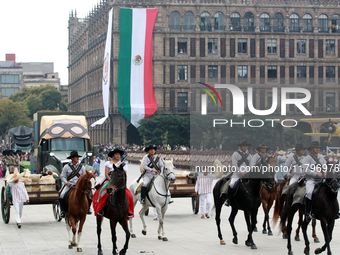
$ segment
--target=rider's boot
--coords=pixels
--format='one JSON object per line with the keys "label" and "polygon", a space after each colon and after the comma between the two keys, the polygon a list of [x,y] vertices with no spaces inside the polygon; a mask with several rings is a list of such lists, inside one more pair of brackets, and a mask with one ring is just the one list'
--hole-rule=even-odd
{"label": "rider's boot", "polygon": [[338,212],[335,218],[335,219],[339,219],[340,217],[340,212]]}
{"label": "rider's boot", "polygon": [[233,187],[232,189],[230,186],[228,188],[226,200],[224,204],[227,206],[231,205],[230,204],[230,199],[232,195],[233,191]]}
{"label": "rider's boot", "polygon": [[147,187],[142,186],[141,189],[141,204],[145,204],[145,200],[146,192]]}
{"label": "rider's boot", "polygon": [[312,212],[312,201],[306,197],[305,199],[306,207],[306,216],[305,216],[307,221],[309,222],[311,221],[313,217]]}
{"label": "rider's boot", "polygon": [[65,216],[65,206],[64,199],[60,198],[59,199],[60,213],[60,217],[63,218],[65,218],[66,214]]}

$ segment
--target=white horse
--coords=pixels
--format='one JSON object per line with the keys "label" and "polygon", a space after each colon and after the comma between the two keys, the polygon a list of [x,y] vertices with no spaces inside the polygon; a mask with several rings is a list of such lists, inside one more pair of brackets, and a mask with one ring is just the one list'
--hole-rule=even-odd
{"label": "white horse", "polygon": [[[146,226],[144,218],[145,213],[149,207],[155,207],[157,211],[159,221],[158,236],[158,240],[168,241],[167,237],[165,237],[164,227],[163,226],[164,216],[168,206],[170,199],[171,193],[170,195],[169,187],[170,183],[174,183],[176,179],[173,170],[173,159],[169,160],[164,160],[164,166],[163,170],[160,175],[154,178],[153,185],[151,189],[148,193],[149,199],[146,195],[145,201],[146,201],[139,213],[143,224],[142,234],[146,235]],[[136,190],[140,184],[139,182],[138,184],[136,179],[130,184],[129,189],[133,196],[134,204],[136,206],[137,201],[141,202],[141,194],[134,195]],[[132,238],[136,237],[133,231],[132,222],[132,218],[128,221],[130,221],[130,231]],[[160,234],[162,230],[162,235]]]}

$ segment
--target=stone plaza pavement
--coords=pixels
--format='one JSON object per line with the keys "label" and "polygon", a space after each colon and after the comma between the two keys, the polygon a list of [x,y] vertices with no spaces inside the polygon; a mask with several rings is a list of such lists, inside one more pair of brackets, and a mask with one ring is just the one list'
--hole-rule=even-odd
{"label": "stone plaza pavement", "polygon": [[[206,219],[201,219],[200,214],[196,215],[191,211],[191,198],[174,198],[174,203],[170,204],[166,214],[164,226],[169,242],[159,241],[157,237],[158,222],[153,220],[152,209],[146,219],[147,227],[147,236],[141,235],[142,225],[138,213],[141,207],[138,203],[135,209],[136,216],[133,222],[137,238],[130,240],[129,248],[127,254],[187,255],[208,254],[253,254],[270,255],[287,254],[286,241],[282,239],[277,226],[273,231],[274,236],[268,236],[261,233],[263,218],[263,209],[259,208],[258,221],[259,232],[253,234],[253,239],[259,249],[252,250],[244,245],[247,235],[243,212],[239,212],[235,221],[235,225],[238,232],[239,244],[235,245],[231,243],[232,233],[228,220],[230,209],[224,206],[222,210],[222,232],[226,245],[220,246],[214,218]],[[56,223],[52,211],[52,205],[24,205],[21,229],[16,228],[13,205],[11,209],[11,216],[9,224],[0,223],[0,255],[11,255],[61,254],[65,255],[72,254],[78,254],[75,248],[71,250],[68,249],[67,233],[64,221]],[[83,231],[81,242],[83,249],[82,254],[97,254],[97,240],[95,216],[88,215]],[[112,254],[111,232],[109,226],[109,222],[106,218],[103,223],[102,242],[104,254]],[[337,221],[334,229],[331,247],[333,254],[340,254],[340,221]],[[128,185],[140,175],[138,165],[129,164],[128,179]],[[117,244],[120,250],[125,240],[124,231],[117,225]],[[292,241],[294,254],[303,254],[304,242]],[[323,235],[319,223],[317,223],[317,233],[323,245]],[[311,254],[314,254],[314,250],[322,245],[311,242]],[[102,179],[104,175],[104,162],[101,166],[101,177],[97,178],[97,181]],[[308,234],[311,239],[311,227],[308,227]],[[293,223],[297,222],[296,216]],[[3,186],[3,178],[0,185]]]}

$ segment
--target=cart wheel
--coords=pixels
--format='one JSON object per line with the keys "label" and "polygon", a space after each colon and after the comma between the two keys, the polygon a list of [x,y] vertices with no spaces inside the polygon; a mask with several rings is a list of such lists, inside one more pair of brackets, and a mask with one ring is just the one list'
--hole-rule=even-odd
{"label": "cart wheel", "polygon": [[8,223],[10,219],[10,206],[9,199],[7,193],[6,186],[3,186],[1,192],[1,204],[2,218],[4,222],[4,223],[8,224]]}
{"label": "cart wheel", "polygon": [[53,209],[53,214],[57,222],[59,222],[63,219],[60,217],[60,209],[59,202],[56,203],[52,205]]}
{"label": "cart wheel", "polygon": [[149,212],[149,207],[145,212],[145,216],[148,216]]}
{"label": "cart wheel", "polygon": [[192,205],[193,213],[196,214],[199,212],[199,197],[200,196],[196,195],[192,197]]}

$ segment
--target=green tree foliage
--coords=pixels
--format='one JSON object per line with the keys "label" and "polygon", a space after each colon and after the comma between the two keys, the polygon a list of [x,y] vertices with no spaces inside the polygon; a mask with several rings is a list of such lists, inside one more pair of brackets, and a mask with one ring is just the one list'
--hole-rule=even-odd
{"label": "green tree foliage", "polygon": [[0,131],[1,135],[4,135],[8,133],[9,129],[22,125],[29,126],[27,127],[32,127],[33,125],[32,120],[28,118],[29,111],[28,110],[25,104],[23,104],[19,102],[13,102],[12,100],[6,99],[8,100],[1,100],[0,103]]}
{"label": "green tree foliage", "polygon": [[[201,115],[192,115],[190,121],[190,143],[194,148],[199,149],[202,142],[205,148],[206,149],[215,148],[222,144],[224,150],[235,150],[242,139],[246,139],[251,144],[254,150],[259,144],[263,142],[273,149],[276,148],[277,141],[279,138],[279,134],[277,130],[277,125],[274,121],[274,127],[272,127],[272,123],[268,121],[264,121],[266,119],[257,117],[257,119],[262,119],[264,123],[263,127],[249,127],[247,123],[253,117],[243,116],[239,117],[229,115],[225,116]],[[213,128],[213,120],[218,118],[228,120],[228,123],[223,125],[217,125]],[[234,124],[231,128],[230,122],[231,118],[233,122],[242,123],[245,119],[245,127],[241,124]],[[252,122],[251,125],[260,125],[260,122]]]}
{"label": "green tree foliage", "polygon": [[301,143],[303,144],[308,138],[303,132],[297,129],[291,128],[283,132],[284,139],[285,145],[288,148],[293,148],[297,143]]}
{"label": "green tree foliage", "polygon": [[14,102],[23,102],[27,107],[29,111],[29,117],[32,118],[34,113],[41,110],[55,111],[58,110],[63,111],[67,111],[67,107],[65,103],[61,102],[62,96],[60,92],[53,86],[48,84],[37,87],[25,87],[20,90],[14,94],[13,94],[8,97]]}
{"label": "green tree foliage", "polygon": [[189,117],[181,117],[178,115],[154,115],[149,118],[140,120],[140,125],[138,129],[140,136],[144,138],[144,140],[148,141],[152,144],[158,145],[162,145],[165,141],[172,146],[179,144],[189,146],[190,121]]}

